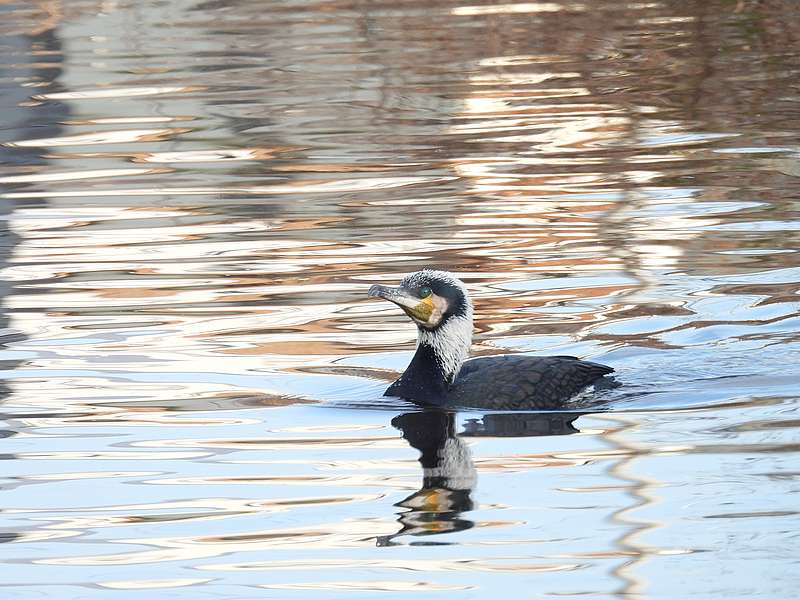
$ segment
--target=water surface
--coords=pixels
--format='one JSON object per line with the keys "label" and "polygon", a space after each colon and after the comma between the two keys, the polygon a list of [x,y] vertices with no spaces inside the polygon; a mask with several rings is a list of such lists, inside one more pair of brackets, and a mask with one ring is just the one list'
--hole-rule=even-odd
{"label": "water surface", "polygon": [[[788,1],[632,2],[305,2],[58,0],[0,4],[0,156],[3,402],[0,582],[7,598],[139,598],[149,588],[168,598],[262,598],[441,597],[447,592],[478,599],[505,589],[532,597],[785,598],[796,589],[800,330],[800,144],[800,9]],[[475,353],[573,354],[612,365],[625,385],[606,394],[607,411],[540,414],[422,413],[381,393],[413,353],[415,329],[394,307],[366,298],[370,283],[389,283],[425,265],[458,272],[476,304]]]}

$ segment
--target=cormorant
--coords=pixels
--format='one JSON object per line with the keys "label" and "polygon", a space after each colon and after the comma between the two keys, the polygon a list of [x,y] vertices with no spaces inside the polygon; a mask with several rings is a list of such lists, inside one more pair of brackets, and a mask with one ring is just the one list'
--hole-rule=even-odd
{"label": "cormorant", "polygon": [[401,397],[422,405],[465,407],[497,410],[516,409],[546,409],[563,408],[565,402],[582,390],[615,370],[610,367],[569,356],[536,357],[521,355],[505,355],[467,359],[471,344],[473,324],[473,309],[463,283],[450,273],[426,269],[406,276],[397,289],[381,285],[372,285],[368,295],[385,299],[398,305],[418,326],[417,352],[406,370],[386,391],[384,395]]}

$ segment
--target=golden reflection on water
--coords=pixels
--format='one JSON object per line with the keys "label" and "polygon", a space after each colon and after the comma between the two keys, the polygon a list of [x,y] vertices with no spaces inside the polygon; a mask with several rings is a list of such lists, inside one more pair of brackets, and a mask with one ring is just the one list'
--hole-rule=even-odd
{"label": "golden reflection on water", "polygon": [[91,89],[79,91],[38,94],[33,95],[32,98],[38,100],[69,100],[102,99],[120,97],[128,98],[142,96],[148,96],[175,93],[188,93],[197,91],[201,91],[205,88],[187,86],[183,87],[171,86],[150,87],[142,86],[140,87],[101,89]]}
{"label": "golden reflection on water", "polygon": [[190,132],[192,130],[175,128],[176,129],[151,129],[106,131],[54,138],[46,138],[26,140],[18,140],[14,142],[9,142],[5,145],[13,148],[40,147],[82,146],[87,145],[128,143],[133,142],[148,142],[163,141],[178,135]]}

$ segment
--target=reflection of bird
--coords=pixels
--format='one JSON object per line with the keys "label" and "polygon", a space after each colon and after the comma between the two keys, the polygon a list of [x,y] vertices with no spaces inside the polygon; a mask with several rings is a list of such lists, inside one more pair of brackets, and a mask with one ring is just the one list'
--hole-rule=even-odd
{"label": "reflection of bird", "polygon": [[470,495],[478,479],[468,446],[456,435],[454,414],[436,409],[429,411],[403,414],[393,418],[392,424],[403,432],[403,436],[411,446],[420,451],[420,463],[423,468],[423,481],[422,488],[395,505],[409,510],[399,515],[401,529],[395,534],[377,539],[379,546],[393,545],[393,538],[402,535],[423,536],[461,531],[473,527],[472,521],[462,518],[460,513],[474,509]]}
{"label": "reflection of bird", "polygon": [[468,420],[461,435],[457,434],[455,413],[437,408],[428,408],[421,411],[402,414],[392,419],[392,425],[401,430],[405,440],[420,453],[419,461],[423,469],[422,488],[394,505],[406,509],[397,516],[400,528],[396,534],[377,537],[377,546],[395,546],[397,537],[409,535],[417,537],[459,532],[473,527],[475,523],[463,514],[474,509],[474,503],[471,496],[477,482],[477,472],[468,446],[463,438],[488,437],[520,437],[561,435],[579,432],[572,423],[582,415],[576,412],[518,413],[492,413]]}
{"label": "reflection of bird", "polygon": [[471,303],[462,282],[447,272],[424,270],[406,276],[397,289],[373,284],[368,295],[386,299],[400,306],[418,326],[418,340],[416,353],[406,371],[386,390],[385,395],[402,397],[425,405],[456,406],[496,409],[549,409],[563,407],[566,400],[613,371],[611,367],[566,356],[538,357],[511,355],[476,358],[465,362],[470,350],[473,324]]}

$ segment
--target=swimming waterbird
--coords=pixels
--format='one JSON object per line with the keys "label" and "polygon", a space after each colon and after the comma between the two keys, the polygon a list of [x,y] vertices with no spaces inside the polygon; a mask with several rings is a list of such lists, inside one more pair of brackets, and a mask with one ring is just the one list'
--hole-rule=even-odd
{"label": "swimming waterbird", "polygon": [[563,408],[568,400],[590,385],[599,383],[614,368],[568,356],[537,357],[522,355],[505,355],[467,359],[471,347],[473,324],[473,308],[463,283],[449,272],[425,269],[406,276],[396,288],[379,285],[371,285],[369,296],[382,298],[399,306],[418,326],[418,336],[416,352],[410,364],[399,378],[389,386],[384,395],[400,397],[424,405],[482,408],[496,410],[519,409],[548,409]]}

